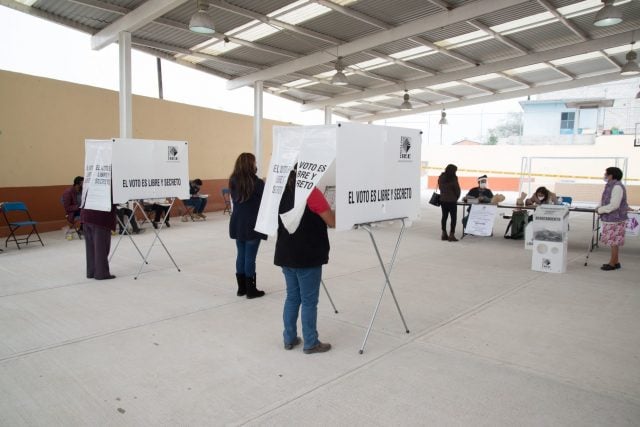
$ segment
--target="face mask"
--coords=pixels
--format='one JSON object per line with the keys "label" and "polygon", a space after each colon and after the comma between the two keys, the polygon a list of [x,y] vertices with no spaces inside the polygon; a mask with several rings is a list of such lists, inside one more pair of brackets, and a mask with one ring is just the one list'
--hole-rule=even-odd
{"label": "face mask", "polygon": [[538,200],[543,201],[544,200],[544,196],[537,196],[538,198]]}
{"label": "face mask", "polygon": [[607,176],[606,174],[603,178],[604,182],[608,182],[609,181]]}
{"label": "face mask", "polygon": [[479,186],[480,188],[485,189],[486,187],[486,183],[480,183]]}

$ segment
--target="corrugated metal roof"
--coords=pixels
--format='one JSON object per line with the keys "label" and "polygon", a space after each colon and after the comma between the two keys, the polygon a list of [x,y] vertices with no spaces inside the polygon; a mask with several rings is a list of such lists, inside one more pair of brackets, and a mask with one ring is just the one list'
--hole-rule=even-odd
{"label": "corrugated metal roof", "polygon": [[[273,53],[254,47],[239,45],[231,50],[219,49],[206,51],[213,55],[218,54],[219,60],[203,59],[195,53],[184,59],[198,64],[198,68],[233,78],[252,75],[258,70],[281,65],[282,73],[273,73],[264,81],[280,85],[324,73],[326,78],[331,76],[340,48],[333,43],[302,34],[307,29],[347,42],[365,40],[375,34],[388,34],[376,26],[335,10],[330,10],[312,1],[300,2],[293,0],[224,0],[222,8],[211,6],[209,11],[218,33],[238,33],[237,28],[254,21],[253,17],[225,10],[225,3],[264,16],[294,3],[295,17],[289,12],[282,19],[297,23],[300,30],[272,27],[275,32],[262,38],[254,35],[253,43],[295,53],[299,58]],[[371,53],[377,52],[390,57],[413,49],[412,54],[425,54],[421,44],[405,38],[397,40],[387,36],[379,46],[368,46],[364,51],[343,55],[345,65],[359,68],[370,75],[354,74],[347,68],[349,83],[364,90],[356,92],[349,88],[338,87],[323,83],[310,86],[308,90],[290,90],[286,92],[291,97],[312,102],[329,97],[351,94],[348,99],[369,98],[372,92],[367,89],[388,86],[395,96],[399,87],[389,83],[410,84],[428,76],[424,72],[399,65],[389,64]],[[563,76],[552,69],[535,69],[525,55],[488,35],[482,36],[482,32],[466,21],[445,23],[439,28],[425,28],[425,33],[413,35],[450,48],[452,54],[460,54],[475,62],[498,64],[504,59],[517,58],[521,68],[528,71],[517,76],[540,85],[559,80]],[[531,23],[539,16],[545,17],[543,24],[523,31],[508,32],[504,35],[533,53],[584,42],[561,22],[551,22],[555,20],[538,1],[531,0],[502,10],[477,15],[474,19],[485,25],[513,28],[509,23],[522,18]],[[144,4],[148,0],[38,0],[33,7],[45,18],[92,33],[107,27],[128,13]],[[177,49],[184,51],[204,49],[215,43],[215,39],[188,31],[188,21],[196,9],[196,0],[185,2],[161,18],[169,23],[149,22],[132,32],[133,40],[154,45],[143,49],[170,59]],[[394,27],[428,16],[443,12],[443,8],[427,0],[359,0],[344,7]],[[640,29],[640,0],[616,6],[623,13],[624,21],[620,24],[608,27],[594,27],[593,21],[596,11],[571,17],[570,21],[593,39]],[[410,59],[410,63],[433,70],[440,76],[462,69],[473,71],[475,67],[443,53],[433,53]],[[562,63],[567,71],[581,76],[610,71],[613,79],[617,75],[611,63],[605,59],[588,55]],[[477,83],[496,91],[515,89],[521,86],[506,79],[495,78]],[[480,4],[491,0],[446,0],[451,8]],[[465,96],[475,96],[480,93],[466,86],[457,86],[446,90]],[[306,57],[320,51],[329,52],[335,59],[320,63]],[[425,91],[414,98],[437,103],[447,99]],[[556,7],[580,4],[582,0],[549,0]],[[351,114],[363,115],[358,110],[372,110],[371,104],[347,110]],[[381,102],[377,111],[394,107],[395,99]],[[611,56],[619,63],[624,63],[626,51],[622,50]],[[444,14],[443,22],[456,14]],[[306,68],[298,69],[292,65],[300,63]],[[480,66],[477,75],[484,74]],[[13,0],[5,0],[10,6]]]}
{"label": "corrugated metal roof", "polygon": [[300,26],[344,41],[351,41],[365,36],[381,30],[374,26],[336,12],[331,12],[300,24]]}

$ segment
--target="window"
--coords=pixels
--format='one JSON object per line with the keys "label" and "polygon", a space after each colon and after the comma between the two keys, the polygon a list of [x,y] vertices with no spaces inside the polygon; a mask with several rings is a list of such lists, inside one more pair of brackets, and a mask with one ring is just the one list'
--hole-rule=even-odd
{"label": "window", "polygon": [[575,118],[575,112],[561,112],[560,133],[563,134],[569,134],[573,133]]}

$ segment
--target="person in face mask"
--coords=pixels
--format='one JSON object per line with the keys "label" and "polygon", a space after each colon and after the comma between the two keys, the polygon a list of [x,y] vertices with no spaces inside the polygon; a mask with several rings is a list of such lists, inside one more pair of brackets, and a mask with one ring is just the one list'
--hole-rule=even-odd
{"label": "person in face mask", "polygon": [[600,220],[603,225],[600,240],[604,245],[611,247],[611,254],[609,262],[602,265],[601,269],[605,271],[616,270],[622,268],[619,259],[619,248],[624,245],[625,235],[625,225],[628,218],[627,213],[629,206],[627,202],[627,194],[625,186],[622,183],[623,171],[616,167],[610,167],[605,170],[604,179],[606,183],[602,196],[600,204],[595,211],[600,215]]}
{"label": "person in face mask", "polygon": [[478,178],[478,186],[470,189],[466,196],[464,198],[465,203],[466,202],[490,203],[494,195],[491,190],[487,186],[487,175],[483,175]]}
{"label": "person in face mask", "polygon": [[537,188],[535,192],[531,198],[525,200],[525,206],[537,206],[545,204],[556,204],[557,200],[556,195],[547,189],[547,188],[543,186],[538,188]]}

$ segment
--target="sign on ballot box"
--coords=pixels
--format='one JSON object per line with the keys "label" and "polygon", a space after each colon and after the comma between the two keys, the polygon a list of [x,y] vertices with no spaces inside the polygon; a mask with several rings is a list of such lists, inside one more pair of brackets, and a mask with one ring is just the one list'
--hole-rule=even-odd
{"label": "sign on ballot box", "polygon": [[556,273],[562,273],[566,272],[567,260],[568,236],[568,222],[569,210],[567,206],[559,205],[542,205],[535,210],[533,223],[529,225],[533,230],[532,270],[537,271]]}

